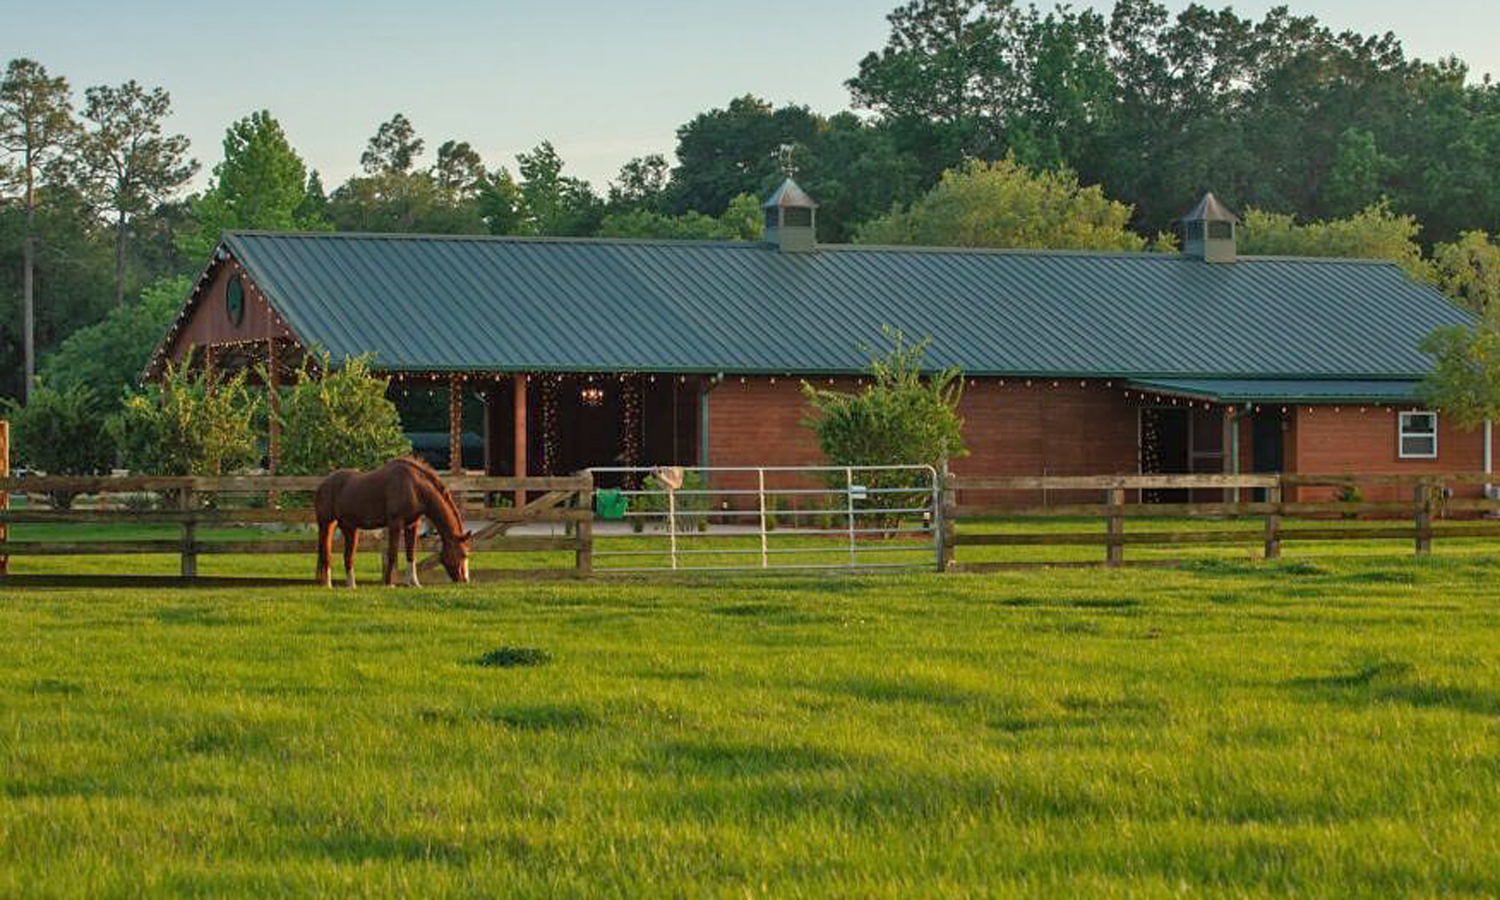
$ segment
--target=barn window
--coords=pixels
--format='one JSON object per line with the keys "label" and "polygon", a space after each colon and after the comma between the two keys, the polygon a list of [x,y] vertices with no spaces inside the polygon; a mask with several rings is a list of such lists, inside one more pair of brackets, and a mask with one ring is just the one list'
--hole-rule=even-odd
{"label": "barn window", "polygon": [[1212,221],[1208,223],[1208,235],[1210,239],[1219,240],[1232,240],[1234,236],[1232,223],[1225,221]]}
{"label": "barn window", "polygon": [[812,210],[800,207],[789,207],[784,210],[783,219],[784,227],[812,227]]}
{"label": "barn window", "polygon": [[1399,457],[1403,459],[1434,459],[1438,456],[1437,413],[1412,411],[1399,413]]}

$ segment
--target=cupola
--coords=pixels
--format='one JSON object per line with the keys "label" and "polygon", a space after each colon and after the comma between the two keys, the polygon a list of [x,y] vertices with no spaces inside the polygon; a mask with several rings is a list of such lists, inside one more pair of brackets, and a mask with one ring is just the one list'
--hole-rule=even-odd
{"label": "cupola", "polygon": [[765,216],[764,241],[775,245],[783,252],[810,252],[816,249],[815,229],[817,204],[795,182],[792,178],[788,177],[763,205]]}
{"label": "cupola", "polygon": [[1193,210],[1183,217],[1183,255],[1210,263],[1234,263],[1237,259],[1235,230],[1240,220],[1210,192],[1205,195]]}

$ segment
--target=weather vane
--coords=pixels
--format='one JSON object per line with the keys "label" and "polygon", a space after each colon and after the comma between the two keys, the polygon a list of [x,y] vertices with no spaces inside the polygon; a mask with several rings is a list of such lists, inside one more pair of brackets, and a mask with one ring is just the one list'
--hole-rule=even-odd
{"label": "weather vane", "polygon": [[776,160],[779,167],[788,178],[792,178],[796,173],[797,169],[794,158],[795,145],[789,143],[780,145],[772,154],[772,158]]}

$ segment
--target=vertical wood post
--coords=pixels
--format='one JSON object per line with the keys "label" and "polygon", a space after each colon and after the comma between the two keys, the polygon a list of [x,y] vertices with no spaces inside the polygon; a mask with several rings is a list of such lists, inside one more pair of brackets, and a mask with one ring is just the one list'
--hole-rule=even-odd
{"label": "vertical wood post", "polygon": [[[1119,566],[1123,564],[1124,547],[1123,543],[1124,521],[1120,515],[1114,514],[1107,519],[1107,533],[1110,539],[1107,544],[1106,561],[1108,566]],[[1123,506],[1125,499],[1125,490],[1116,488],[1108,491],[1108,504],[1113,507]]]}
{"label": "vertical wood post", "polygon": [[[279,420],[279,377],[276,338],[267,338],[267,368],[266,385],[268,405],[268,443],[267,447],[268,465],[268,473],[274,476],[277,472],[279,464],[281,430]],[[279,507],[279,495],[276,490],[268,491],[268,505],[272,508]]]}
{"label": "vertical wood post", "polygon": [[956,566],[956,497],[952,487],[952,475],[949,469],[947,460],[944,460],[939,474],[940,482],[939,488],[938,521],[934,524],[939,530],[938,539],[940,544],[939,571],[952,571]]}
{"label": "vertical wood post", "polygon": [[[0,420],[0,478],[10,478],[10,423],[5,420]],[[9,508],[9,492],[5,490],[0,490],[0,510],[5,510]],[[8,556],[0,553],[0,575],[8,574]],[[8,526],[0,522],[0,542],[8,541]]]}
{"label": "vertical wood post", "polygon": [[590,516],[580,519],[576,524],[576,533],[577,547],[575,557],[576,575],[581,578],[588,578],[592,573],[593,540],[592,529],[593,491],[592,476],[588,487],[580,492],[580,508],[588,512]]}
{"label": "vertical wood post", "polygon": [[[527,451],[529,442],[527,428],[528,412],[527,408],[528,378],[527,374],[519,373],[514,376],[513,391],[513,426],[514,476],[518,478],[526,478],[528,473]],[[526,490],[517,490],[515,494],[515,507],[519,509],[526,504]]]}
{"label": "vertical wood post", "polygon": [[462,393],[460,377],[456,375],[449,375],[449,448],[450,452],[449,471],[454,474],[460,474],[463,470],[462,447]]}
{"label": "vertical wood post", "polygon": [[1274,510],[1266,515],[1265,528],[1264,559],[1271,560],[1280,558],[1280,543],[1281,507],[1283,492],[1283,487],[1279,486],[1266,489],[1266,501],[1274,505]]}
{"label": "vertical wood post", "polygon": [[1414,515],[1416,532],[1415,551],[1418,556],[1430,555],[1432,547],[1432,487],[1424,481],[1418,484],[1414,490]]}
{"label": "vertical wood post", "polygon": [[187,515],[183,522],[182,529],[181,562],[181,576],[185,578],[196,578],[197,571],[196,525],[194,507],[194,493],[191,487],[183,487],[179,495],[180,507]]}

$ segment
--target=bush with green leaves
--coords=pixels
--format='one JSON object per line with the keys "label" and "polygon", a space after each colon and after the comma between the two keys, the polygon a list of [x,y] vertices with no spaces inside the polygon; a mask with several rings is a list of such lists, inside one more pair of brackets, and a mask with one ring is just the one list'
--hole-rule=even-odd
{"label": "bush with green leaves", "polygon": [[[909,465],[929,465],[940,471],[945,462],[968,454],[962,438],[962,420],[956,412],[963,390],[963,376],[955,366],[924,375],[923,364],[930,340],[911,344],[899,329],[883,328],[889,347],[885,352],[872,352],[869,372],[874,382],[856,394],[824,389],[803,382],[803,393],[813,412],[803,423],[814,430],[828,465],[862,467]],[[856,484],[875,489],[932,487],[929,473],[913,470],[856,471]],[[862,504],[867,508],[919,507],[927,500],[922,494],[873,494]],[[887,515],[867,515],[860,519],[888,528],[900,517]],[[833,490],[847,489],[848,477],[842,472],[830,474],[828,482]]]}
{"label": "bush with green leaves", "polygon": [[261,439],[264,402],[260,391],[248,387],[244,371],[224,379],[208,369],[193,371],[189,361],[168,365],[162,379],[128,395],[120,412],[110,418],[109,428],[128,468],[137,472],[156,475],[223,475],[257,466],[263,456]]}
{"label": "bush with green leaves", "polygon": [[[44,385],[32,390],[29,402],[23,406],[13,401],[4,401],[3,415],[11,421],[17,462],[49,476],[107,474],[114,460],[114,447],[105,429],[95,394],[86,386],[74,385],[59,389]],[[50,494],[54,507],[65,509],[70,507],[74,494],[59,490]]]}
{"label": "bush with green leaves", "polygon": [[280,395],[278,417],[282,429],[279,471],[286,474],[323,474],[339,468],[374,469],[394,458],[409,455],[412,446],[403,433],[398,409],[387,397],[389,380],[371,374],[369,355],[351,358],[335,369],[327,353],[323,353],[317,371],[304,368],[294,385]]}
{"label": "bush with green leaves", "polygon": [[[676,512],[675,530],[680,533],[694,531],[707,531],[710,518],[705,514],[713,508],[714,496],[704,492],[708,490],[708,483],[700,472],[686,471],[672,504]],[[632,503],[633,511],[656,514],[646,519],[632,517],[632,527],[639,533],[647,521],[665,528],[669,503],[663,484],[654,476],[647,476],[642,483],[642,489],[651,493],[634,497]]]}

